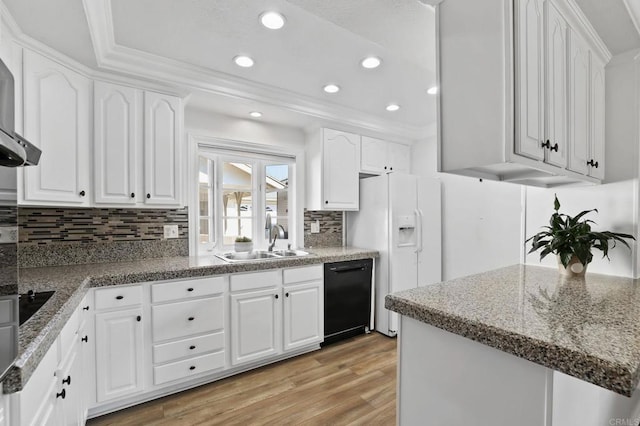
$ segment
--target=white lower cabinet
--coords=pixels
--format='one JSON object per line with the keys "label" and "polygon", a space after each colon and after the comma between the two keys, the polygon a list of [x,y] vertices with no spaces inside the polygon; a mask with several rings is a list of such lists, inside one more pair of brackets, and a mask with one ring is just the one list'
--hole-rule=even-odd
{"label": "white lower cabinet", "polygon": [[281,350],[281,303],[280,298],[281,288],[274,288],[231,295],[231,363],[236,365],[279,354]]}
{"label": "white lower cabinet", "polygon": [[99,415],[182,390],[318,348],[323,339],[323,264],[301,267],[91,289],[72,315],[22,391],[8,396],[8,405],[0,398],[0,426],[15,425],[83,425],[88,417]]}
{"label": "white lower cabinet", "polygon": [[121,309],[116,308],[118,303],[126,304],[128,298],[124,294],[131,295],[134,303],[138,294],[142,294],[140,285],[132,287],[101,289],[95,291],[95,303],[98,308],[111,309],[116,305],[115,310],[98,310],[95,316],[96,348],[96,369],[97,403],[104,402],[140,393],[144,388],[143,375],[144,359],[143,354],[144,348],[142,316],[142,305],[136,303],[132,306]]}

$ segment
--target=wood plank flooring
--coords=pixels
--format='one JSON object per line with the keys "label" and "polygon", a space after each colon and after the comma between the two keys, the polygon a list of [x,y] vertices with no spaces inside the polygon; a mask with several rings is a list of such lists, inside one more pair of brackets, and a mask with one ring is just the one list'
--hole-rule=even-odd
{"label": "wood plank flooring", "polygon": [[394,425],[396,413],[396,340],[377,333],[370,333],[333,344],[317,351],[209,384],[91,420],[86,424],[90,426],[169,425],[319,425]]}

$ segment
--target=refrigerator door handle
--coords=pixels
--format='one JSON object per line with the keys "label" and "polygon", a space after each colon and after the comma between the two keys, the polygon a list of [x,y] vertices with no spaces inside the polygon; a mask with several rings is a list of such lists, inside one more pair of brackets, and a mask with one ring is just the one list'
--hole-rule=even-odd
{"label": "refrigerator door handle", "polygon": [[423,248],[423,225],[422,223],[423,219],[423,215],[420,209],[416,208],[415,210],[417,235],[416,238],[416,253],[422,252]]}

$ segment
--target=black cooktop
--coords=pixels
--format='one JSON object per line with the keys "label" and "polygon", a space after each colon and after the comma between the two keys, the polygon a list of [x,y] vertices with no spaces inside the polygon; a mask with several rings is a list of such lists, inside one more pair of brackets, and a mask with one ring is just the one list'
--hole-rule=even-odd
{"label": "black cooktop", "polygon": [[30,289],[28,293],[19,295],[19,324],[21,325],[25,322],[39,310],[49,299],[54,293],[54,291],[35,292]]}

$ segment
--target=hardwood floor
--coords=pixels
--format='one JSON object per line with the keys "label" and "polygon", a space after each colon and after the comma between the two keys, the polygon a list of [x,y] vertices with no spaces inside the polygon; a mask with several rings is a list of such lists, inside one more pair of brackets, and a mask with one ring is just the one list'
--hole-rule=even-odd
{"label": "hardwood floor", "polygon": [[137,406],[91,420],[87,424],[91,426],[118,425],[231,425],[235,424],[254,425],[394,425],[396,413],[396,340],[377,333],[371,333],[333,344],[317,351]]}

